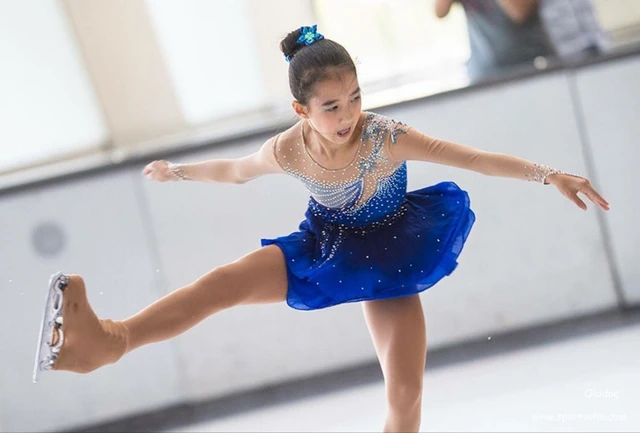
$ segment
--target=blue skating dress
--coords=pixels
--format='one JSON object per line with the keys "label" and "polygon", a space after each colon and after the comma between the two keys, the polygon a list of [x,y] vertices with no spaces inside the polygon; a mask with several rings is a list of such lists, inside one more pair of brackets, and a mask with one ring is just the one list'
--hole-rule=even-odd
{"label": "blue skating dress", "polygon": [[349,302],[407,296],[424,291],[452,272],[475,219],[468,194],[454,183],[446,181],[407,193],[407,163],[389,158],[388,148],[397,142],[398,135],[407,132],[407,126],[382,115],[366,113],[358,151],[348,167],[334,170],[327,169],[316,163],[306,149],[303,136],[298,144],[276,145],[274,151],[277,160],[287,173],[304,182],[310,192],[308,208],[298,230],[286,236],[261,240],[262,246],[274,244],[281,248],[286,259],[288,283],[287,305],[297,310],[315,310]]}

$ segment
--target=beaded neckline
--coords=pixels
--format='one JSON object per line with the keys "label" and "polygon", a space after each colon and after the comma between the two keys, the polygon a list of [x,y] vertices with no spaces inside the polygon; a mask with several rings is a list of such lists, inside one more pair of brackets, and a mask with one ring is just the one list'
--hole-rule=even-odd
{"label": "beaded neckline", "polygon": [[[360,153],[363,144],[365,140],[363,133],[362,135],[358,147],[354,156],[350,162],[345,167],[334,169],[327,168],[315,160],[308,150],[304,137],[304,125],[307,120],[300,122],[300,133],[303,149],[304,147],[305,152],[312,162],[324,170],[329,171],[343,171],[349,168],[354,164],[358,157]],[[365,131],[364,124],[367,120],[365,116],[365,118],[362,122],[362,131]]]}

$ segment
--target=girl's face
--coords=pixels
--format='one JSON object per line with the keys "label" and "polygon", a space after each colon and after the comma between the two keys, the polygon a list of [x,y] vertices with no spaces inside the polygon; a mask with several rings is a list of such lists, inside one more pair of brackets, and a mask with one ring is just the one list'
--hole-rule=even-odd
{"label": "girl's face", "polygon": [[303,106],[294,102],[294,108],[298,115],[309,120],[314,129],[325,139],[334,144],[347,144],[354,135],[361,113],[361,93],[356,74],[352,72],[343,72],[334,75],[316,84],[313,91],[313,95],[307,105]]}

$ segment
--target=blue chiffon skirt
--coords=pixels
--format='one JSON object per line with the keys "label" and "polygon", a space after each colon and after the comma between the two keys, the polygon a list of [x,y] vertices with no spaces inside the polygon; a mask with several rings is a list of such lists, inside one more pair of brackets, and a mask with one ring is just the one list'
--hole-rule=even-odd
{"label": "blue chiffon skirt", "polygon": [[[273,239],[261,239],[262,246],[274,244],[281,248],[286,259],[288,283],[287,304],[296,310],[315,310],[349,302],[400,297],[422,292],[452,272],[457,266],[457,261],[475,220],[475,214],[470,208],[470,200],[467,193],[452,182],[442,182],[437,184],[407,193],[404,202],[395,214],[390,216],[381,224],[347,228],[328,223],[317,217],[308,209],[298,231]],[[312,199],[314,206],[321,206]]]}

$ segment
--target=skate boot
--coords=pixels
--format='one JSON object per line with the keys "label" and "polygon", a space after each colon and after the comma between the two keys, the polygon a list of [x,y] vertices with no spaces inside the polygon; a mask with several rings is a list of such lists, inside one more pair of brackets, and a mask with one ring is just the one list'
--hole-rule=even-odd
{"label": "skate boot", "polygon": [[88,303],[84,282],[79,275],[65,275],[59,272],[51,276],[41,326],[34,367],[33,381],[37,382],[39,372],[47,370],[64,370],[79,373],[88,373],[102,366],[116,362],[126,353],[129,335],[129,331],[123,323],[110,320],[99,320]]}

